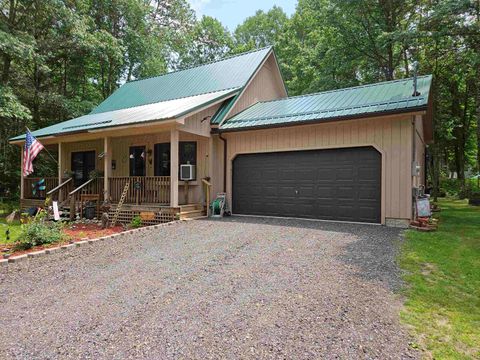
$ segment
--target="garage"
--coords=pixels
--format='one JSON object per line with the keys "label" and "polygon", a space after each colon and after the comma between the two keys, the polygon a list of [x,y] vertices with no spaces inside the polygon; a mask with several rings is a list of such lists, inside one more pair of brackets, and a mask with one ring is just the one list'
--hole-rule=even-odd
{"label": "garage", "polygon": [[377,223],[381,223],[381,155],[374,147],[358,147],[335,149],[246,154],[237,155],[233,161],[233,180],[232,209],[235,214],[293,217],[332,220]]}

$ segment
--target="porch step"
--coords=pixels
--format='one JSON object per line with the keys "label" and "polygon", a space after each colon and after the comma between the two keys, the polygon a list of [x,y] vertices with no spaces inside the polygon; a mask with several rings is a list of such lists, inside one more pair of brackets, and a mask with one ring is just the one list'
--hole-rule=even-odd
{"label": "porch step", "polygon": [[205,216],[205,212],[202,210],[193,210],[189,211],[184,211],[180,212],[179,216],[180,220],[191,219],[192,219]]}

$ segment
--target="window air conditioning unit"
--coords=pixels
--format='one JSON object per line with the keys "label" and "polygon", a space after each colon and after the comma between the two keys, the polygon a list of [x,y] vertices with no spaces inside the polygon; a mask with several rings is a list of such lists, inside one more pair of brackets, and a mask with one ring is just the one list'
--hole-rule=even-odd
{"label": "window air conditioning unit", "polygon": [[189,181],[195,179],[195,165],[187,164],[184,164],[180,165],[180,180],[183,181]]}

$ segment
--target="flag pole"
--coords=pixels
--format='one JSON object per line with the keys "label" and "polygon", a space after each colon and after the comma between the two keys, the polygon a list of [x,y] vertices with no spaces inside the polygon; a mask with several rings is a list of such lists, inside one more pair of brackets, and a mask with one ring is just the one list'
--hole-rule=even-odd
{"label": "flag pole", "polygon": [[[53,157],[53,156],[47,149],[44,145],[43,147],[43,151],[44,149],[50,157],[54,160],[57,165],[58,167],[59,165],[58,161]],[[31,132],[27,126],[26,129],[26,130],[31,133]],[[37,140],[38,142],[38,139]]]}

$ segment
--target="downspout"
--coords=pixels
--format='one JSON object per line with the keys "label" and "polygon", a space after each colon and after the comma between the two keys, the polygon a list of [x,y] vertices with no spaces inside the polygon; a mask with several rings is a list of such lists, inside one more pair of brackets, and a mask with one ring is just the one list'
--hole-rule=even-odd
{"label": "downspout", "polygon": [[226,193],[227,172],[227,139],[223,137],[221,132],[219,132],[219,139],[223,141],[224,145],[223,150],[224,148],[223,161],[223,165],[224,163],[223,170],[223,192]]}

